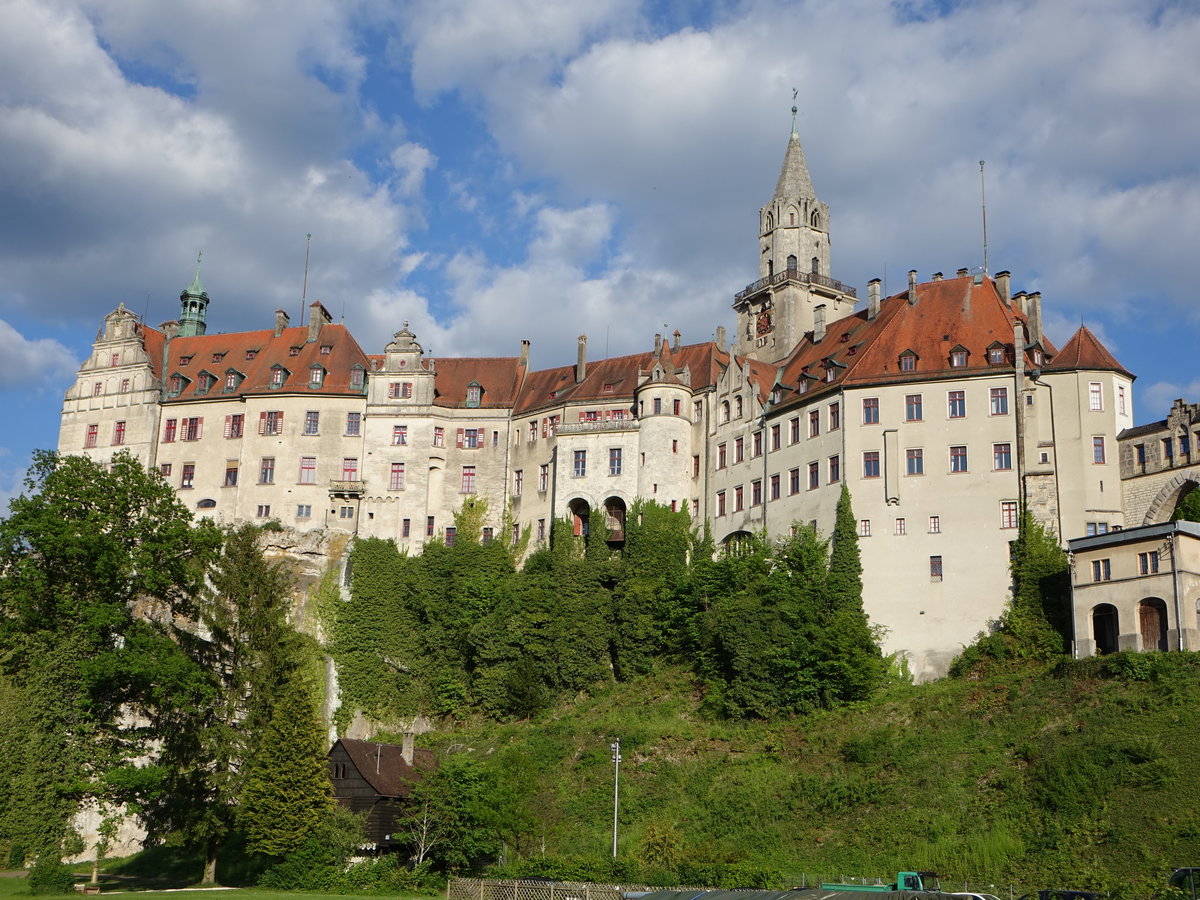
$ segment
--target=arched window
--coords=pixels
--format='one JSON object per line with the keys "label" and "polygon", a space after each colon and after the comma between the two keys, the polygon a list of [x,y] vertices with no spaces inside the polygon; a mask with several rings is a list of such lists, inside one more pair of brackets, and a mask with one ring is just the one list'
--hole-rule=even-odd
{"label": "arched window", "polygon": [[814,256],[811,260],[811,273],[814,274],[819,275],[820,273],[819,261],[818,257]]}
{"label": "arched window", "polygon": [[1096,652],[1100,654],[1107,654],[1117,651],[1119,630],[1117,609],[1110,604],[1099,604],[1092,610],[1092,629]]}
{"label": "arched window", "polygon": [[721,423],[727,423],[730,419],[730,405],[727,400],[722,402],[721,409]]}
{"label": "arched window", "polygon": [[765,219],[765,231],[771,231],[774,227],[774,220],[772,212],[767,212]]}
{"label": "arched window", "polygon": [[790,271],[794,271],[798,269],[798,261],[796,255],[789,255],[787,258],[787,269]]}
{"label": "arched window", "polygon": [[812,228],[820,228],[820,219],[818,211],[814,211],[811,215],[810,221]]}

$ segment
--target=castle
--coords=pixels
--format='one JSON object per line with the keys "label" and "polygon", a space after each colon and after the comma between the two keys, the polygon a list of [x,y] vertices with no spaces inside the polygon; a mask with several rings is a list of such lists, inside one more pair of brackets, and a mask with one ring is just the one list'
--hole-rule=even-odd
{"label": "castle", "polygon": [[883,630],[883,650],[904,654],[918,679],[942,675],[954,654],[1000,613],[1007,598],[1009,552],[1023,501],[1062,540],[1124,526],[1116,436],[1133,424],[1132,377],[1084,326],[1058,349],[1043,334],[1040,294],[1011,291],[1009,272],[961,271],[921,282],[910,271],[906,290],[885,298],[874,279],[860,309],[856,290],[830,277],[830,211],[816,196],[798,137],[793,129],[773,197],[760,211],[759,278],[735,295],[732,344],[717,327],[716,340],[684,345],[681,335],[657,336],[643,353],[593,361],[581,335],[575,365],[534,370],[528,341],[511,358],[430,358],[406,323],[380,353],[369,353],[316,302],[305,325],[293,326],[282,310],[263,331],[207,334],[208,297],[198,275],[181,294],[181,318],[152,329],[122,305],[110,313],[64,402],[58,450],[103,460],[126,449],[167,478],[189,508],[224,523],[273,520],[300,530],[324,529],[389,539],[415,553],[430,539],[455,540],[453,513],[470,497],[488,501],[483,541],[495,539],[509,508],[513,532],[547,541],[553,519],[567,516],[581,535],[593,510],[603,510],[610,543],[621,544],[626,512],[639,497],[687,512],[723,543],[757,531],[783,536],[799,521],[829,533],[843,483],[852,493],[863,561],[865,611]]}

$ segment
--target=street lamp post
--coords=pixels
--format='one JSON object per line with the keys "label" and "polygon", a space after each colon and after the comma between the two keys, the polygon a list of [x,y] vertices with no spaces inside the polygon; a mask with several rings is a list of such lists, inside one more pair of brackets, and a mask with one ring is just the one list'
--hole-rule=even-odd
{"label": "street lamp post", "polygon": [[612,856],[616,860],[618,845],[618,811],[619,789],[619,770],[621,761],[620,748],[620,740],[618,737],[610,746],[614,763],[614,791]]}

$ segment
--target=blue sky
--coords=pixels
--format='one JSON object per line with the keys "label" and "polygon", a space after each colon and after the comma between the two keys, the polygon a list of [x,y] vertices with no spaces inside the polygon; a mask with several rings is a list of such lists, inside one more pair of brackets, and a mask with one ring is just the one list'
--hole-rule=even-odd
{"label": "blue sky", "polygon": [[535,367],[570,362],[582,332],[594,354],[650,347],[655,331],[681,329],[685,342],[709,338],[717,324],[731,325],[731,295],[755,278],[757,208],[770,197],[790,130],[792,89],[799,90],[799,129],[818,196],[832,207],[833,276],[860,289],[876,275],[898,291],[911,267],[922,277],[981,264],[978,160],[986,159],[990,268],[1012,270],[1014,290],[1042,290],[1050,337],[1061,343],[1084,321],[1136,375],[1137,421],[1161,419],[1175,396],[1200,401],[1200,311],[1191,271],[1200,225],[1200,7],[1142,0],[991,0],[984,2],[585,0],[551,3],[540,0],[220,0],[0,0],[0,396],[10,425],[0,437],[0,500],[17,489],[32,448],[55,446],[61,396],[106,312],[122,301],[154,325],[178,315],[178,297],[203,249],[210,332],[270,327],[276,307],[299,316],[306,233],[313,233],[308,293],[346,321],[367,352],[378,352],[405,319],[434,355],[515,355],[528,337]]}

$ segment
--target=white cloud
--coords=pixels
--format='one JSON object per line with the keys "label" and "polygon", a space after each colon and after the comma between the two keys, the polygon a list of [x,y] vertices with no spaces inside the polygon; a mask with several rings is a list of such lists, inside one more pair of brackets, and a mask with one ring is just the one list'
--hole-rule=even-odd
{"label": "white cloud", "polygon": [[1176,399],[1182,398],[1195,403],[1200,396],[1200,377],[1185,383],[1159,381],[1141,388],[1138,401],[1141,411],[1138,416],[1139,421],[1152,421],[1165,418]]}
{"label": "white cloud", "polygon": [[59,382],[69,378],[76,371],[78,363],[71,350],[53,339],[27,339],[7,322],[0,319],[0,389],[40,387],[49,384],[59,387]]}
{"label": "white cloud", "polygon": [[408,142],[394,149],[389,157],[397,175],[397,190],[401,197],[410,197],[420,192],[426,173],[436,165],[437,157],[426,148],[416,143]]}

